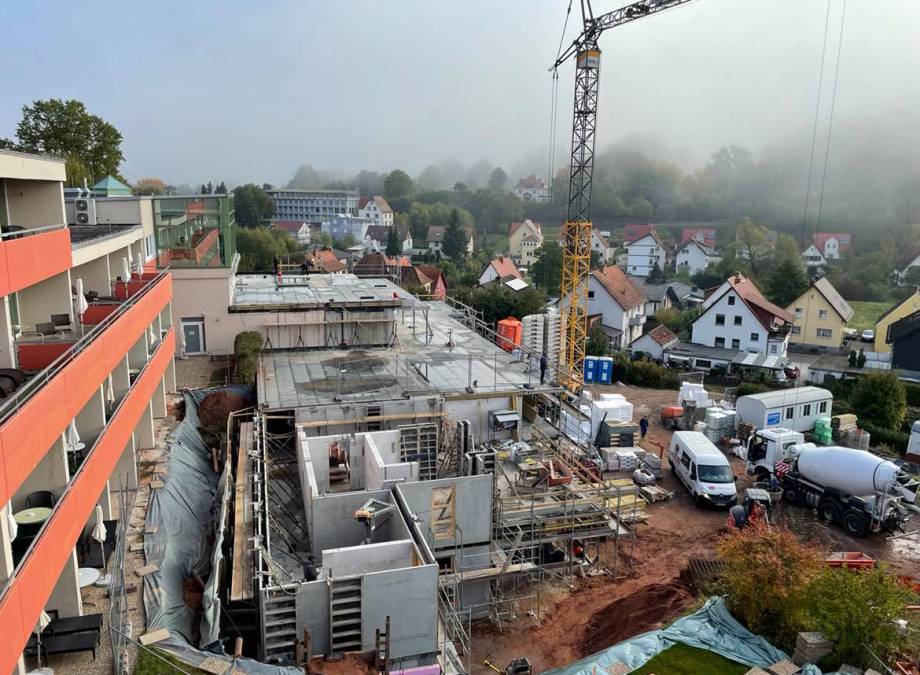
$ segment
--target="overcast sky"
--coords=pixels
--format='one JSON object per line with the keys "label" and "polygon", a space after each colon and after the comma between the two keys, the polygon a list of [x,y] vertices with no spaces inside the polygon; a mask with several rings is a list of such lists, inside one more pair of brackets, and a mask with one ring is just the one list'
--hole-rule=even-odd
{"label": "overcast sky", "polygon": [[[22,105],[42,97],[77,98],[122,131],[125,177],[158,176],[174,184],[206,180],[286,182],[299,164],[344,171],[406,169],[414,175],[427,164],[454,157],[466,163],[482,158],[510,168],[524,157],[544,165],[549,136],[552,79],[546,69],[556,56],[567,0],[391,0],[387,1],[317,0],[94,2],[0,0],[6,30],[0,44],[0,135],[12,136]],[[600,146],[636,135],[663,156],[693,168],[721,144],[738,143],[757,151],[788,138],[811,134],[827,0],[700,0],[610,31],[600,39],[603,52],[599,128]],[[835,117],[890,142],[916,141],[920,132],[920,3],[915,0],[848,0]],[[560,72],[559,145],[568,145],[573,77],[571,64]],[[825,93],[829,101],[843,0],[832,0]],[[627,3],[594,0],[596,14]],[[567,42],[580,21],[575,0]]]}

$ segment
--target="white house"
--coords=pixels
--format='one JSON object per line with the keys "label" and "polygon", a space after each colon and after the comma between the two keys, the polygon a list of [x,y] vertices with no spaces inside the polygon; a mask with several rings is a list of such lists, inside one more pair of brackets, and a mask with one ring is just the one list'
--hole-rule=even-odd
{"label": "white house", "polygon": [[810,244],[801,254],[802,263],[807,267],[826,267],[827,261],[823,253],[819,250],[815,244]]}
{"label": "white house", "polygon": [[[489,262],[479,277],[478,284],[482,286],[498,281],[505,282],[514,279],[521,280],[521,275],[511,259],[507,257],[501,256]],[[512,290],[521,290],[521,288],[512,284]]]}
{"label": "white house", "polygon": [[544,203],[549,201],[550,195],[549,189],[543,180],[532,174],[525,178],[521,178],[513,190],[514,194],[520,198],[523,202],[531,202]]}
{"label": "white house", "polygon": [[647,277],[656,265],[659,269],[663,269],[666,259],[666,253],[665,248],[657,233],[652,229],[646,234],[626,244],[627,252],[627,264],[626,271],[632,276]]}
{"label": "white house", "polygon": [[894,272],[894,277],[899,285],[903,285],[912,268],[920,268],[920,252],[915,251],[910,253],[903,257],[899,263],[897,268]]}
{"label": "white house", "polygon": [[305,246],[310,244],[311,238],[310,228],[308,223],[300,221],[272,221],[271,226],[276,229],[282,230],[288,233],[300,244]]}
{"label": "white house", "polygon": [[675,261],[675,268],[677,272],[684,271],[692,275],[705,270],[710,266],[719,262],[720,258],[716,251],[696,238],[690,238],[681,245],[676,252]]}
{"label": "white house", "polygon": [[649,332],[636,339],[629,344],[629,351],[633,354],[645,354],[657,361],[661,361],[666,350],[676,345],[679,341],[678,336],[663,324],[659,324]]}
{"label": "white house", "polygon": [[851,245],[852,238],[850,233],[818,232],[813,235],[813,242],[817,248],[827,260],[835,260],[840,258],[842,254],[847,252]]}
{"label": "white house", "polygon": [[391,208],[385,199],[382,196],[362,197],[358,205],[358,215],[368,220],[374,225],[389,227],[393,226],[394,222],[394,216]]}
{"label": "white house", "polygon": [[323,221],[321,225],[321,230],[325,233],[329,234],[334,240],[341,240],[350,235],[357,242],[364,242],[367,234],[367,230],[371,223],[366,219],[344,214],[336,214]]}
{"label": "white house", "polygon": [[786,357],[790,329],[793,322],[793,315],[765,299],[751,280],[736,272],[705,300],[701,307],[701,313],[691,326],[691,343],[713,347],[763,353],[773,356]]}
{"label": "white house", "polygon": [[[433,225],[428,227],[427,238],[427,247],[430,253],[441,253],[443,245],[443,240],[447,230],[446,226]],[[473,252],[473,235],[469,230],[465,230],[467,237],[467,244],[466,248],[467,252],[470,256]]]}
{"label": "white house", "polygon": [[619,267],[610,266],[590,272],[588,280],[588,309],[589,319],[596,317],[601,323],[612,347],[618,349],[624,348],[641,335],[646,318],[644,311],[645,296],[642,292]]}
{"label": "white house", "polygon": [[592,229],[591,250],[597,253],[601,262],[605,264],[609,264],[616,250],[609,246],[609,244],[605,236],[597,230]]}

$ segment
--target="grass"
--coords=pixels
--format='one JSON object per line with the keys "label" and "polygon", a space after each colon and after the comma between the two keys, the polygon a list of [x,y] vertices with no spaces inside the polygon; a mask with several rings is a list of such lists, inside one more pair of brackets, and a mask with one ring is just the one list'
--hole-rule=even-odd
{"label": "grass", "polygon": [[698,675],[704,673],[708,675],[744,675],[751,667],[732,661],[712,652],[680,644],[676,644],[655,656],[643,666],[632,672],[632,675]]}
{"label": "grass", "polygon": [[850,301],[849,303],[854,311],[854,315],[848,323],[848,328],[853,328],[861,332],[866,329],[870,329],[874,330],[877,319],[883,313],[894,303],[892,302],[860,301]]}
{"label": "grass", "polygon": [[[138,657],[132,675],[181,675],[186,672],[192,675],[207,675],[205,671],[184,664],[171,655],[160,649],[154,649],[150,651],[144,648],[138,648]],[[155,651],[162,659],[150,652]],[[168,664],[173,664],[178,667],[172,667]]]}

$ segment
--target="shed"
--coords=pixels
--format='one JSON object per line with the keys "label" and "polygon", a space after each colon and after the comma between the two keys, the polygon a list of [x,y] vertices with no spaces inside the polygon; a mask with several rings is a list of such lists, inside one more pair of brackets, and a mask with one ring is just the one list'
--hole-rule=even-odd
{"label": "shed", "polygon": [[814,430],[816,420],[821,417],[829,417],[832,413],[833,396],[830,391],[818,387],[806,386],[794,388],[777,390],[740,397],[736,403],[736,409],[740,420],[754,425],[759,429],[777,427],[782,427],[801,432]]}

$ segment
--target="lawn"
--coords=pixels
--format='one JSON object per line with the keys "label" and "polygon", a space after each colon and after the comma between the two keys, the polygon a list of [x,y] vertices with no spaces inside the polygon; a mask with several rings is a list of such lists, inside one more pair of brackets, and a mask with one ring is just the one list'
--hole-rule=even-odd
{"label": "lawn", "polygon": [[709,675],[744,675],[751,667],[734,662],[709,651],[680,644],[676,644],[655,656],[643,666],[632,672],[632,675],[698,675],[702,673]]}
{"label": "lawn", "polygon": [[861,332],[866,329],[874,329],[878,317],[888,309],[894,303],[890,302],[858,301],[850,301],[849,303],[854,311],[854,315],[848,323],[848,327],[855,329]]}

